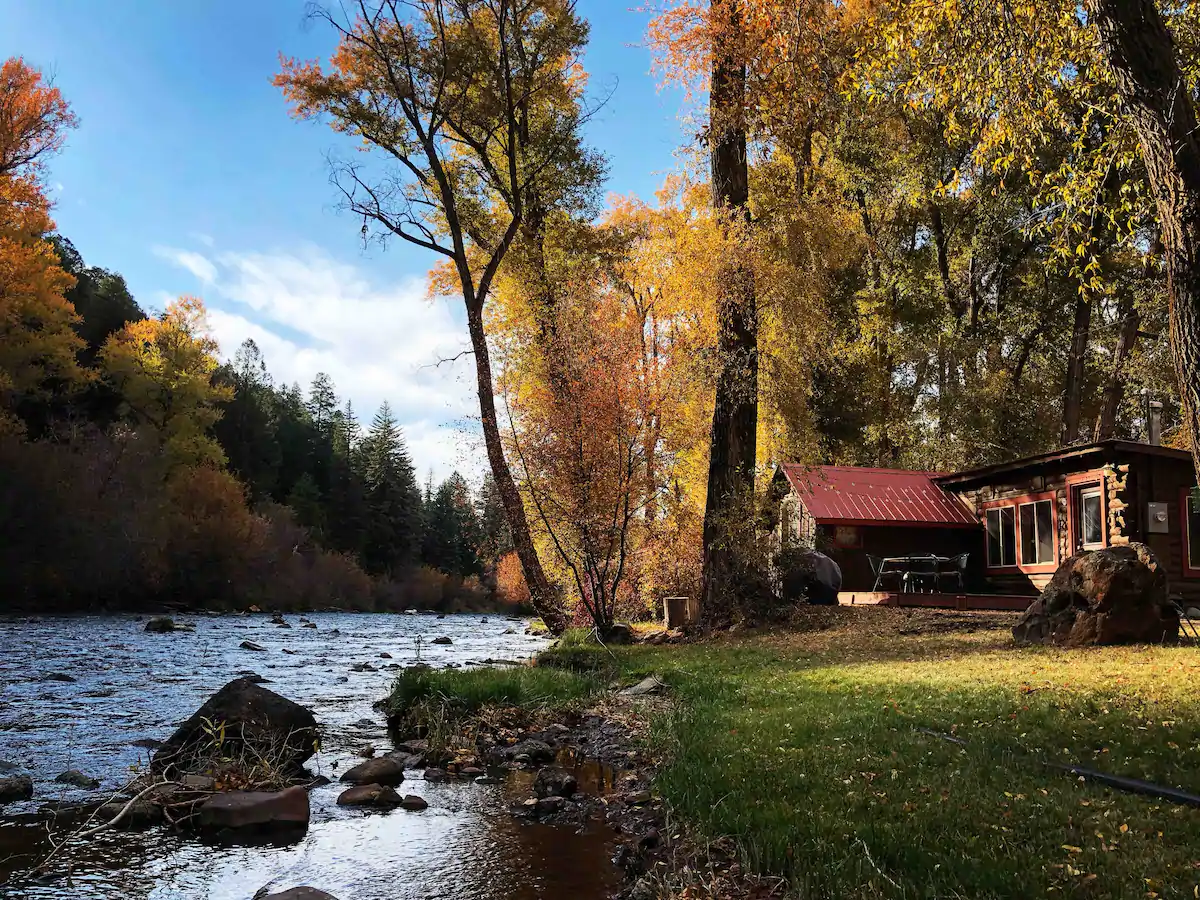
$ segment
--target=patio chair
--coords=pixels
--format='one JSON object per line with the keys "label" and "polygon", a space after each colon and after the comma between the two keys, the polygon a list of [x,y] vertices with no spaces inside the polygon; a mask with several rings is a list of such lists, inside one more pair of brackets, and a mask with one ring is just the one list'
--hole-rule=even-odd
{"label": "patio chair", "polygon": [[883,585],[883,580],[889,576],[894,576],[896,580],[898,589],[902,587],[903,583],[903,572],[895,569],[885,569],[885,559],[877,556],[867,555],[868,561],[874,575],[875,576],[872,591],[878,592]]}
{"label": "patio chair", "polygon": [[942,579],[950,579],[957,584],[959,591],[965,590],[965,575],[969,557],[969,552],[945,560],[939,568],[938,576],[939,586]]}
{"label": "patio chair", "polygon": [[923,558],[913,557],[911,567],[904,573],[902,581],[904,593],[934,593],[938,588],[939,571],[938,566],[938,561],[935,557]]}

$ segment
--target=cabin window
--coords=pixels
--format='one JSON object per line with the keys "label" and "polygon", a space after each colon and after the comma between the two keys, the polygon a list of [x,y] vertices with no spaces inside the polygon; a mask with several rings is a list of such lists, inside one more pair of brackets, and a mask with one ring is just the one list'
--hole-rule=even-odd
{"label": "cabin window", "polygon": [[1100,486],[1091,486],[1080,489],[1078,496],[1079,541],[1083,549],[1090,550],[1103,547],[1105,542],[1102,495]]}
{"label": "cabin window", "polygon": [[1016,542],[1016,528],[1015,509],[1011,506],[986,509],[987,553],[989,566],[994,567],[1015,566],[1016,562],[1015,550]]}
{"label": "cabin window", "polygon": [[1056,540],[1052,499],[1020,504],[1019,511],[1021,542],[1021,559],[1023,565],[1032,565],[1053,563],[1055,559],[1055,544]]}
{"label": "cabin window", "polygon": [[1186,549],[1185,572],[1186,577],[1200,578],[1200,504],[1197,500],[1195,490],[1185,490],[1182,495],[1182,507],[1185,513],[1182,517],[1183,523],[1183,536]]}

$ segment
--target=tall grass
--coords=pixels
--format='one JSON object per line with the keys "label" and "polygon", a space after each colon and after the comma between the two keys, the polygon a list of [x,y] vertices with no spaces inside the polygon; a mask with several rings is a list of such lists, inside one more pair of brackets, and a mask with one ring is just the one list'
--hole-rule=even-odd
{"label": "tall grass", "polygon": [[566,671],[518,666],[514,667],[451,670],[407,669],[397,679],[388,698],[388,709],[391,714],[402,716],[421,706],[435,703],[461,715],[469,715],[489,706],[504,707],[520,707],[529,711],[577,706],[592,698],[600,688],[599,681],[588,676]]}

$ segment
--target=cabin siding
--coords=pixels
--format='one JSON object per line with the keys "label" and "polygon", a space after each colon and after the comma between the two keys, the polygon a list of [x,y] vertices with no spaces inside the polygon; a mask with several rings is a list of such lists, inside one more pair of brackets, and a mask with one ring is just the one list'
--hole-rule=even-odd
{"label": "cabin siding", "polygon": [[[1181,498],[1184,493],[1195,486],[1195,476],[1191,466],[1164,459],[1149,458],[1129,464],[1129,487],[1126,492],[1131,500],[1125,512],[1125,521],[1130,539],[1140,541],[1148,545],[1167,572],[1171,594],[1189,605],[1200,605],[1200,579],[1187,577],[1185,571],[1184,518],[1186,514]],[[1149,529],[1149,507],[1151,503],[1165,503],[1168,511],[1168,531],[1164,533],[1152,533]]]}

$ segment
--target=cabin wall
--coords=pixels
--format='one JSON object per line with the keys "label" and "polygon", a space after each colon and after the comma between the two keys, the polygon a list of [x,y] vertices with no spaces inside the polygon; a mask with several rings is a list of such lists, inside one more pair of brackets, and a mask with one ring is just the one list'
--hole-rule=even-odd
{"label": "cabin wall", "polygon": [[927,555],[950,557],[965,553],[970,553],[966,590],[976,590],[982,581],[979,563],[982,544],[981,530],[972,528],[897,526],[857,526],[857,532],[860,537],[860,546],[855,548],[838,547],[835,542],[836,525],[816,525],[816,548],[837,562],[843,574],[842,591],[872,591],[876,578],[867,556],[885,557]]}
{"label": "cabin wall", "polygon": [[982,538],[979,552],[983,583],[987,591],[994,593],[1032,595],[1040,592],[1051,579],[1055,568],[1070,555],[1071,532],[1070,489],[1070,477],[1079,473],[1064,470],[1050,473],[1007,473],[1002,482],[958,493],[973,510],[981,523],[985,523],[986,510],[1002,501],[1018,501],[1027,498],[1049,494],[1054,502],[1055,520],[1055,559],[1053,564],[1040,566],[1025,566],[1020,564],[1019,557],[1020,550],[1018,533],[1018,565],[997,570],[988,566],[986,537]]}
{"label": "cabin wall", "polygon": [[[1148,545],[1167,572],[1171,594],[1189,605],[1200,605],[1200,578],[1186,575],[1185,559],[1183,494],[1196,485],[1195,472],[1190,464],[1177,460],[1146,456],[1138,459],[1130,459],[1127,465],[1127,484],[1122,496],[1126,503],[1123,513],[1125,531],[1124,542],[1139,541]],[[1168,516],[1166,533],[1151,532],[1149,520],[1149,503],[1165,503]]]}

